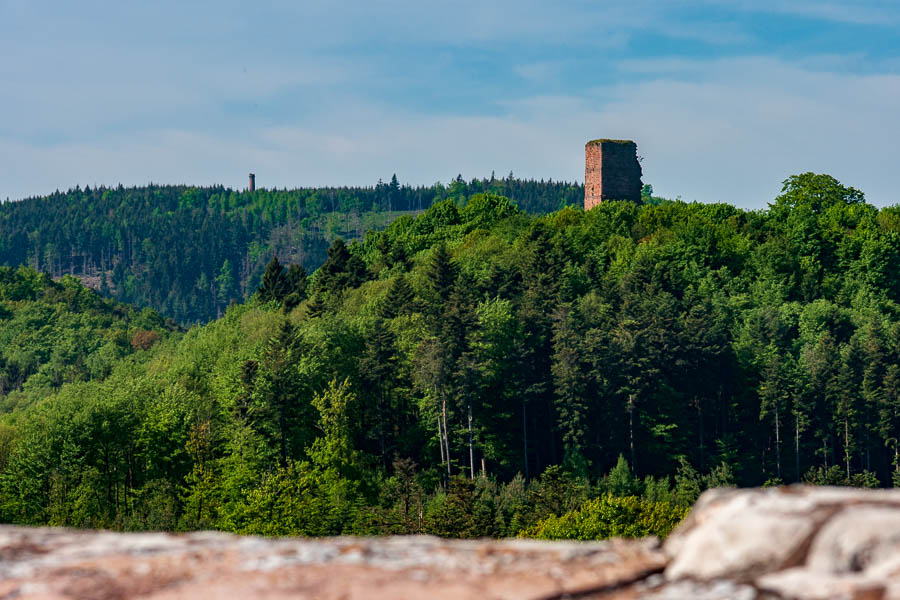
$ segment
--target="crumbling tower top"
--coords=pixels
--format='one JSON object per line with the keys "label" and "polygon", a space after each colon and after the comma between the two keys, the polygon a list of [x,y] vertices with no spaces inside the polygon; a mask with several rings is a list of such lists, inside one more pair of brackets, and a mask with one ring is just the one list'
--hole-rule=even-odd
{"label": "crumbling tower top", "polygon": [[584,209],[589,210],[605,200],[629,200],[639,202],[641,198],[642,181],[641,183],[642,170],[637,157],[636,143],[631,140],[598,139],[587,142],[585,149],[585,190]]}

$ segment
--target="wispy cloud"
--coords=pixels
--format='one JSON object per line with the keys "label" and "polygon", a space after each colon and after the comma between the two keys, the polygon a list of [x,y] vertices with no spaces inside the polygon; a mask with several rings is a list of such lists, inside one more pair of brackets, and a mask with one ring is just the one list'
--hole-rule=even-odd
{"label": "wispy cloud", "polygon": [[[663,194],[707,201],[725,200],[759,208],[771,199],[785,176],[803,170],[827,171],[862,189],[877,203],[894,203],[900,177],[891,164],[900,130],[897,113],[900,43],[883,24],[895,21],[900,9],[886,3],[825,2],[778,3],[708,0],[699,6],[657,2],[551,3],[530,0],[484,3],[471,0],[440,6],[402,1],[329,3],[322,0],[246,4],[232,0],[204,4],[163,2],[135,6],[90,0],[71,6],[0,0],[0,55],[14,60],[0,60],[0,197],[17,198],[78,184],[172,182],[242,186],[248,169],[257,172],[261,186],[368,184],[397,172],[401,179],[418,183],[512,171],[523,176],[582,179],[584,141],[597,135],[637,139],[647,180]],[[849,37],[859,42],[853,48],[837,47]]]}
{"label": "wispy cloud", "polygon": [[892,0],[796,0],[789,2],[774,0],[712,0],[707,3],[727,8],[735,8],[749,12],[776,13],[801,16],[814,19],[841,23],[890,26],[900,22],[897,3]]}

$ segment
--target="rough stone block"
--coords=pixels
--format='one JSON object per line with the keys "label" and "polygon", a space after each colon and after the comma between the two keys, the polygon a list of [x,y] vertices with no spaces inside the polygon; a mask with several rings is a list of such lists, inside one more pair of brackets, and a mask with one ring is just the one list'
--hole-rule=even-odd
{"label": "rough stone block", "polygon": [[608,200],[623,200],[640,201],[642,185],[641,181],[642,171],[637,157],[636,144],[630,140],[617,140],[601,139],[588,142],[585,149],[585,198],[584,209],[589,210],[601,202]]}

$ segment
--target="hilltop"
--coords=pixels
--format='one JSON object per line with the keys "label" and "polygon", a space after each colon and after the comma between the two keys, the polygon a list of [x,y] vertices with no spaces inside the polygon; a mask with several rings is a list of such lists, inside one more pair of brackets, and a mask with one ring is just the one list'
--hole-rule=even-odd
{"label": "hilltop", "polygon": [[448,198],[461,205],[472,195],[488,191],[509,196],[524,211],[543,213],[580,202],[584,187],[564,182],[520,180],[510,177],[465,181],[459,176],[446,186],[439,183],[425,187],[401,186],[396,179],[367,188],[309,188],[286,190],[237,191],[222,187],[158,186],[74,189],[61,193],[0,204],[0,264],[15,267],[24,264],[57,278],[69,273],[106,296],[143,307],[150,307],[183,324],[206,322],[221,315],[231,302],[247,300],[257,286],[266,263],[275,254],[283,261],[298,263],[310,272],[323,264],[328,246],[337,236],[347,240],[360,239],[366,231],[381,228],[399,216],[420,213],[435,202]]}
{"label": "hilltop", "polygon": [[28,406],[68,383],[84,381],[99,381],[108,376],[114,366],[123,359],[150,348],[163,337],[175,332],[178,327],[170,320],[164,320],[152,309],[140,309],[100,297],[97,293],[84,287],[74,277],[66,276],[55,282],[47,274],[22,266],[16,269],[0,266],[0,410],[6,412],[18,407]]}
{"label": "hilltop", "polygon": [[[318,535],[423,531],[457,537],[488,535],[581,536],[591,531],[666,532],[705,487],[794,481],[885,487],[898,481],[897,444],[900,413],[900,209],[868,206],[862,193],[822,174],[791,176],[767,211],[746,211],[724,204],[606,202],[587,212],[570,207],[545,215],[529,215],[502,195],[474,195],[461,207],[453,200],[438,201],[420,216],[403,216],[352,244],[332,242],[322,265],[308,279],[272,260],[251,301],[229,307],[222,318],[179,335],[165,335],[153,348],[117,362],[103,381],[75,382],[7,416],[11,442],[0,464],[0,517],[9,522],[143,529],[215,528],[248,533]],[[625,517],[611,529],[596,529],[596,518],[611,511]]]}

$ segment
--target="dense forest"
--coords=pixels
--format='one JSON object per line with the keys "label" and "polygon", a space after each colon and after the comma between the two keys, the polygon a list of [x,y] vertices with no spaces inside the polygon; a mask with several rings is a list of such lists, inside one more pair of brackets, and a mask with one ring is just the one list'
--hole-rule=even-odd
{"label": "dense forest", "polygon": [[509,177],[464,181],[460,176],[448,183],[416,188],[399,184],[396,176],[373,187],[235,191],[223,187],[149,186],[130,188],[76,188],[63,193],[0,204],[0,264],[15,267],[25,264],[56,277],[66,274],[77,276],[106,296],[125,302],[152,308],[184,325],[208,321],[221,315],[230,302],[246,300],[255,290],[265,264],[273,254],[312,271],[323,263],[329,243],[338,236],[348,240],[360,238],[365,231],[381,227],[399,215],[420,213],[436,201],[451,199],[462,205],[470,195],[487,192],[504,195],[527,212],[546,213],[581,201],[584,187],[572,183],[515,179],[510,172]]}
{"label": "dense forest", "polygon": [[[104,376],[77,377],[4,415],[0,463],[0,519],[7,522],[137,529],[213,528],[262,534],[429,533],[454,536],[596,537],[668,532],[703,488],[720,485],[766,485],[798,481],[865,486],[900,485],[900,207],[871,207],[862,193],[826,175],[792,176],[766,211],[745,211],[726,204],[607,202],[587,212],[572,206],[544,215],[529,214],[503,196],[487,193],[436,202],[419,216],[404,215],[350,243],[334,238],[320,267],[309,276],[301,266],[270,259],[249,302],[229,305],[221,319],[182,332],[162,330],[153,345],[118,359]],[[15,301],[2,296],[3,315],[16,315]],[[20,268],[31,282],[40,276]]]}
{"label": "dense forest", "polygon": [[170,335],[178,329],[171,320],[164,320],[151,309],[140,309],[103,298],[82,285],[74,278],[66,276],[55,282],[49,275],[24,267],[0,267],[0,411],[7,412],[30,405],[70,382],[101,380],[109,375],[113,367],[124,358],[151,347],[164,336]]}

